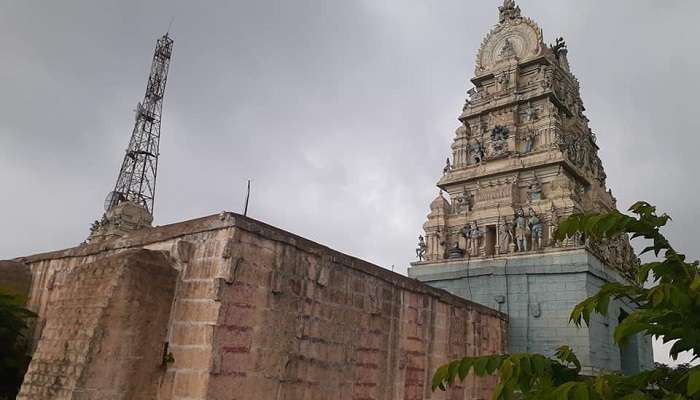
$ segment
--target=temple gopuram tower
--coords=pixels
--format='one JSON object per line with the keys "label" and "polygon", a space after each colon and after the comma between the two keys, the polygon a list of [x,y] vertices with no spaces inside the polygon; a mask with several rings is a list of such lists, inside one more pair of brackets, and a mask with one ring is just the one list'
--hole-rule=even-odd
{"label": "temple gopuram tower", "polygon": [[562,242],[553,240],[553,232],[559,221],[574,213],[611,211],[617,202],[606,185],[606,175],[599,157],[595,136],[589,127],[579,89],[579,82],[570,69],[566,44],[560,37],[553,45],[545,46],[542,31],[535,22],[523,16],[513,0],[506,0],[499,9],[499,22],[486,36],[477,55],[475,73],[468,95],[442,176],[437,184],[441,193],[430,205],[430,210],[419,245],[419,259],[409,270],[409,276],[509,314],[510,352],[534,352],[551,355],[559,345],[571,344],[589,373],[599,370],[621,370],[629,373],[652,367],[653,359],[650,340],[641,337],[620,349],[613,342],[614,328],[631,310],[631,306],[620,301],[611,302],[609,317],[595,315],[589,327],[576,328],[567,322],[573,305],[596,293],[605,282],[627,282],[633,268],[638,262],[626,236],[603,242],[593,242],[581,237]]}

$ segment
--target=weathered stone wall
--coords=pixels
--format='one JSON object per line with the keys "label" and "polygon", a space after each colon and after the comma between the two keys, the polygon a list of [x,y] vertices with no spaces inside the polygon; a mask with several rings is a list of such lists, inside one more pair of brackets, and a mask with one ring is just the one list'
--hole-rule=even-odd
{"label": "weathered stone wall", "polygon": [[[137,232],[120,239],[24,258],[34,275],[29,305],[40,314],[36,336],[41,350],[55,316],[52,289],[63,275],[75,270],[90,271],[105,257],[140,248],[169,253],[170,268],[178,274],[170,317],[153,323],[168,331],[164,341],[175,360],[159,371],[157,394],[143,394],[141,398],[174,399],[408,399],[486,399],[495,382],[491,379],[472,379],[449,393],[430,394],[429,382],[432,372],[442,362],[468,354],[503,353],[507,347],[506,322],[503,314],[452,295],[256,221],[233,214],[222,214]],[[49,379],[51,372],[44,372],[37,379]],[[28,375],[25,387],[35,380],[34,375]],[[73,319],[75,324],[84,325],[82,317]],[[53,349],[56,345],[46,344],[45,349]]]}
{"label": "weathered stone wall", "polygon": [[[321,247],[281,240],[238,228],[229,246],[232,250],[225,260],[231,267],[220,291],[221,312],[214,333],[213,361],[207,399],[340,399],[405,399],[448,398],[443,394],[430,395],[430,377],[436,368],[446,361],[466,355],[502,353],[505,348],[504,319],[496,312],[456,298],[370,264]],[[453,390],[452,398],[487,399],[494,383],[493,379],[483,379]]]}
{"label": "weathered stone wall", "polygon": [[18,399],[154,399],[157,392],[169,316],[175,288],[176,273],[163,253],[144,250],[132,250],[69,269],[55,275],[47,288],[50,292],[40,337]]}
{"label": "weathered stone wall", "polygon": [[[605,317],[596,314],[592,316],[590,327],[584,325],[580,329],[569,323],[569,316],[575,305],[598,292],[605,282],[627,282],[624,277],[615,270],[605,266],[588,250],[582,248],[577,250],[567,250],[556,253],[539,253],[519,255],[484,260],[456,261],[415,266],[409,269],[409,276],[462,297],[507,313],[509,317],[509,336],[510,352],[532,352],[552,356],[558,347],[566,344],[572,346],[587,373],[594,374],[602,370],[621,370],[620,349],[614,344],[613,335],[621,311],[631,313],[632,307],[618,300],[611,301],[609,316]],[[639,337],[635,344],[634,362],[641,370],[653,368],[653,355],[649,338]]]}

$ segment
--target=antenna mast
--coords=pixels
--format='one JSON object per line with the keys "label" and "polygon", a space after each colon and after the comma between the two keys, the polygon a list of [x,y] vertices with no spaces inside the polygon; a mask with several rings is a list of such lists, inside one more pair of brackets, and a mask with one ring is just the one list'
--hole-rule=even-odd
{"label": "antenna mast", "polygon": [[137,105],[134,126],[129,144],[114,189],[108,196],[105,202],[105,210],[109,211],[123,201],[130,201],[145,208],[152,217],[153,211],[158,160],[163,99],[172,52],[173,40],[166,34],[158,40],[154,53],[145,95],[143,101]]}
{"label": "antenna mast", "polygon": [[134,127],[113,191],[108,194],[104,204],[105,212],[102,219],[93,223],[90,236],[87,241],[94,242],[121,236],[131,231],[150,226],[153,219],[153,211],[157,173],[163,100],[172,53],[173,41],[167,33],[157,40],[144,99],[137,104]]}

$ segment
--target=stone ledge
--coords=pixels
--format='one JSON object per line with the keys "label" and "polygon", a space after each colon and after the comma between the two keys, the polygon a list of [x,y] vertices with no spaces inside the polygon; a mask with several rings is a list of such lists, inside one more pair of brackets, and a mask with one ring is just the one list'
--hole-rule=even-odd
{"label": "stone ledge", "polygon": [[17,262],[33,263],[48,260],[85,257],[111,251],[138,248],[203,232],[230,229],[240,229],[263,237],[267,239],[287,244],[303,251],[323,257],[330,264],[336,264],[362,272],[385,281],[395,286],[415,293],[431,295],[449,304],[470,308],[489,315],[494,315],[503,320],[507,320],[507,316],[500,312],[473,302],[468,301],[440,289],[433,288],[411,278],[396,273],[357,258],[341,253],[330,248],[259,221],[231,212],[224,212],[217,214],[172,224],[145,229],[131,233],[123,237],[94,244],[87,244],[63,250],[38,254],[16,259]]}

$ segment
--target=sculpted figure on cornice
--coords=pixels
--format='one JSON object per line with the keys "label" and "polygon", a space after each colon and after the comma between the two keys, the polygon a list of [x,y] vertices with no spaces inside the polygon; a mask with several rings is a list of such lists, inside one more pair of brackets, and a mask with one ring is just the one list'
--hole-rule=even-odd
{"label": "sculpted figure on cornice", "polygon": [[457,214],[463,214],[471,210],[473,206],[473,194],[469,193],[465,188],[461,195],[457,196],[455,200],[455,210]]}
{"label": "sculpted figure on cornice", "polygon": [[528,198],[530,202],[534,201],[538,201],[543,199],[543,193],[542,184],[536,176],[534,180],[528,187]]}
{"label": "sculpted figure on cornice", "polygon": [[485,150],[483,144],[478,140],[476,138],[471,146],[471,155],[473,160],[475,164],[479,164],[480,163],[484,160],[485,154]]}
{"label": "sculpted figure on cornice", "polygon": [[527,243],[527,239],[529,235],[529,228],[527,219],[522,208],[520,208],[516,211],[516,215],[514,220],[515,228],[515,236],[517,251],[523,252],[528,250]]}
{"label": "sculpted figure on cornice", "polygon": [[419,261],[423,261],[424,260],[427,247],[423,236],[419,234],[419,240],[418,245],[416,249],[416,255]]}
{"label": "sculpted figure on cornice", "polygon": [[528,226],[531,234],[532,242],[532,246],[533,250],[537,250],[542,248],[542,241],[544,234],[544,226],[542,221],[536,214],[534,210],[531,207],[528,212]]}
{"label": "sculpted figure on cornice", "polygon": [[500,238],[501,242],[499,245],[500,249],[500,253],[508,253],[514,251],[515,245],[513,237],[513,224],[504,218],[504,219],[499,228],[500,230]]}

